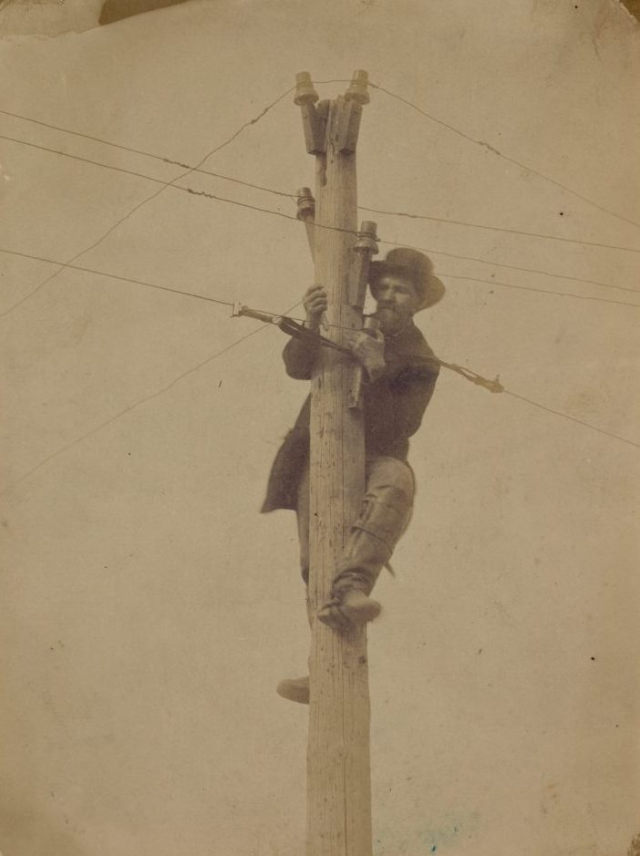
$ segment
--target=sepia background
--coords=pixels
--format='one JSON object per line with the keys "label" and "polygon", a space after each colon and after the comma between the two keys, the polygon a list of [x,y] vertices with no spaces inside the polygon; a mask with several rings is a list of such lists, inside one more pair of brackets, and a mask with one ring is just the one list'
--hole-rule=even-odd
{"label": "sepia background", "polygon": [[[287,193],[313,183],[314,161],[305,151],[299,112],[287,92],[302,69],[319,81],[346,80],[358,68],[409,105],[375,88],[364,112],[358,155],[360,204],[434,219],[373,215],[383,240],[427,248],[447,289],[446,300],[416,319],[438,356],[500,380],[513,395],[494,394],[444,370],[410,455],[419,486],[413,522],[377,590],[385,610],[370,632],[374,841],[376,856],[495,856],[624,856],[640,825],[638,814],[638,512],[640,253],[638,23],[614,0],[453,0],[429,3],[368,0],[323,3],[194,0],[97,28],[98,2],[77,31],[50,37],[7,32],[0,45],[0,248],[280,313],[297,302],[314,277],[302,225],[255,208],[295,215],[295,199],[186,170],[206,158],[204,169]],[[230,307],[0,251],[2,382],[2,740],[0,849],[5,856],[163,856],[175,855],[294,856],[304,848],[306,710],[275,695],[277,681],[305,673],[308,642],[293,513],[258,514],[269,465],[307,390],[283,374],[280,331],[232,316]],[[185,193],[141,176],[193,188],[234,202]],[[317,84],[322,97],[334,97],[347,87],[342,82]],[[50,125],[118,144],[118,148],[46,126]]]}

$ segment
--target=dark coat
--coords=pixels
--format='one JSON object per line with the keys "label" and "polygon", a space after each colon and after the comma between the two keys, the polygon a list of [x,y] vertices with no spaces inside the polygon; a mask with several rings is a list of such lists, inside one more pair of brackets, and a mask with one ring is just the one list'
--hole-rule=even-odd
{"label": "dark coat", "polygon": [[[416,326],[412,323],[395,337],[385,337],[385,360],[387,368],[384,374],[373,383],[364,383],[363,390],[365,437],[365,455],[370,456],[384,455],[406,461],[409,447],[409,439],[419,428],[425,410],[432,396],[439,370],[433,352]],[[310,396],[308,396],[291,431],[287,435],[275,458],[268,481],[267,492],[261,511],[266,512],[281,508],[296,509],[298,484],[305,467],[309,453]],[[310,379],[319,348],[292,337],[284,348],[283,357],[288,376],[298,379]]]}

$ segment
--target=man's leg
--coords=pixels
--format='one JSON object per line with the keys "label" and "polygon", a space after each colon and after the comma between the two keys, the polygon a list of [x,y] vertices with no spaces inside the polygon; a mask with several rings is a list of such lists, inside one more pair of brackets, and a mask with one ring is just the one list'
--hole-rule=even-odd
{"label": "man's leg", "polygon": [[309,578],[310,553],[309,546],[310,504],[310,483],[309,464],[307,462],[299,482],[297,498],[297,506],[296,511],[299,542],[301,575],[306,586],[308,586]]}
{"label": "man's leg", "polygon": [[[308,594],[309,568],[309,530],[310,508],[310,490],[309,467],[307,463],[299,484],[297,500],[297,521],[299,541],[301,574],[306,587],[306,603],[308,620],[311,624],[311,618]],[[277,693],[285,699],[305,704],[309,704],[309,677],[304,677],[282,680],[277,687]]]}
{"label": "man's leg", "polygon": [[[318,618],[337,630],[344,630],[356,623],[373,619],[380,610],[379,605],[368,597],[384,564],[388,562],[397,542],[408,526],[411,516],[415,487],[413,473],[408,465],[394,458],[378,457],[367,461],[366,474],[366,488],[360,513],[351,530],[333,582],[331,600],[318,612]],[[301,480],[297,506],[301,569],[304,581],[308,585],[309,563],[309,474],[308,467]],[[283,680],[278,686],[278,693],[286,699],[302,703],[309,703],[309,678]],[[348,603],[354,597],[361,597],[354,607]]]}
{"label": "man's leg", "polygon": [[318,618],[338,630],[347,629],[350,624],[371,620],[380,612],[380,605],[369,597],[382,567],[388,562],[399,539],[407,527],[411,517],[415,487],[412,470],[406,463],[391,457],[377,457],[367,460],[366,477],[366,489],[360,513],[352,527],[332,585],[331,599],[318,613]]}

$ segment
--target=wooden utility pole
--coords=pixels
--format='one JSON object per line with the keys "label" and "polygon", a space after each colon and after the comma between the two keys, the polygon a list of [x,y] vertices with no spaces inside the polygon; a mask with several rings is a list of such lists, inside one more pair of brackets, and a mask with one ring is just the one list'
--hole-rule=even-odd
{"label": "wooden utility pole", "polygon": [[[366,632],[365,626],[342,634],[332,630],[313,617],[310,662],[310,710],[307,765],[307,856],[372,856],[369,736],[370,716]],[[300,190],[299,216],[307,228],[315,264],[315,282],[328,290],[327,336],[337,343],[343,343],[344,329],[360,329],[370,253],[375,252],[375,224],[366,223],[358,234],[355,153],[362,107],[368,101],[366,72],[356,72],[346,95],[319,103],[308,72],[297,75],[296,103],[301,105],[307,150],[316,156],[316,189],[315,214],[309,189]],[[350,527],[357,517],[364,490],[364,440],[362,410],[358,405],[358,369],[348,355],[324,347],[312,378],[310,480],[310,577],[309,592],[312,615],[329,599],[332,581]]]}

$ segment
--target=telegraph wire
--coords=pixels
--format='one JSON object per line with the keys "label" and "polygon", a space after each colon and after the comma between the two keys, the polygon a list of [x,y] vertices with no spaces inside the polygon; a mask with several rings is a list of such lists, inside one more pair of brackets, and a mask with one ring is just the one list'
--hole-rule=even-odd
{"label": "telegraph wire", "polygon": [[[167,164],[179,166],[226,181],[286,198],[295,199],[295,194],[209,170],[193,167],[185,163],[149,152],[110,142],[101,138],[57,126],[4,110],[0,110],[1,113],[41,125],[59,131],[102,143],[126,151],[147,156]],[[638,293],[638,289],[621,286],[564,274],[558,274],[543,270],[525,267],[427,248],[420,248],[433,255],[440,255],[518,271],[574,281],[617,290]],[[0,135],[3,139],[105,168],[118,171],[158,183],[165,183],[161,180],[133,170],[106,164],[102,162],[5,135]],[[392,211],[364,206],[359,206],[360,210],[385,216],[392,216],[490,229],[500,229],[500,227],[492,227],[409,212]],[[503,230],[534,237],[543,237],[536,233],[521,232],[516,230]],[[395,243],[381,241],[396,246]]]}
{"label": "telegraph wire", "polygon": [[[39,144],[0,134],[0,138],[22,145],[110,170],[140,178],[162,185],[160,192],[168,187],[197,196],[202,196],[218,201],[236,205],[289,220],[298,221],[297,216],[228,198],[206,191],[172,183],[186,176],[178,176],[169,182],[140,172],[104,163]],[[427,220],[477,228],[510,232],[530,237],[543,238],[611,249],[623,250],[640,254],[640,249],[582,241],[537,233],[507,229],[402,212],[396,212],[360,206],[361,210],[379,214]],[[563,278],[607,288],[638,293],[638,289],[629,288],[590,280],[511,265],[416,246],[415,249],[422,249],[426,252],[501,267],[532,273],[538,273],[558,278]],[[280,191],[273,191],[268,188],[217,174],[218,177],[287,197],[296,198],[295,194],[290,194]],[[321,225],[316,222],[315,227],[332,231],[338,231],[358,235],[357,230]],[[31,295],[27,295],[7,311],[0,314],[0,319],[8,314]],[[405,246],[399,243],[379,239],[380,243],[396,246]],[[130,213],[112,227],[111,231],[132,214]],[[567,293],[540,291],[544,293],[556,293],[566,296],[577,296]],[[92,246],[76,256],[73,260],[94,248]],[[140,206],[154,198],[156,194],[141,202]],[[107,235],[103,235],[97,243],[101,242]],[[35,293],[44,283],[31,293]],[[199,171],[194,167],[191,172]],[[590,298],[603,300],[603,298]]]}
{"label": "telegraph wire", "polygon": [[252,182],[209,170],[199,169],[196,172],[246,187],[269,193],[284,198],[293,199],[297,199],[297,194],[276,189]]}
{"label": "telegraph wire", "polygon": [[[206,191],[174,184],[174,182],[184,178],[186,174],[180,175],[168,182],[164,180],[122,167],[103,163],[81,156],[0,134],[0,138],[33,148],[121,173],[145,179],[154,183],[162,185],[160,191],[142,202],[142,205],[154,198],[161,192],[169,187],[196,196],[203,196],[213,200],[224,202],[295,221],[299,219],[294,215],[289,215],[285,213],[220,196]],[[356,230],[340,229],[338,230],[356,235]],[[319,227],[336,231],[338,227]],[[123,220],[132,215],[128,213]],[[88,251],[88,249],[83,251],[80,255]],[[193,167],[190,172],[196,171]],[[120,224],[121,220],[116,225]]]}
{"label": "telegraph wire", "polygon": [[165,187],[169,185],[165,180],[153,177],[140,172],[111,164],[107,164],[87,157],[63,151],[59,149],[12,137],[4,134],[0,134],[0,138],[15,143],[25,146],[61,156],[67,158],[136,177],[142,178],[155,183],[164,185]]}
{"label": "telegraph wire", "polygon": [[[466,255],[456,254],[445,251],[422,247],[413,247],[416,249],[420,249],[430,255],[438,255],[459,260],[471,261],[493,267],[499,267],[526,273],[537,274],[558,279],[562,279],[595,286],[607,289],[611,289],[638,294],[640,294],[640,289],[622,286],[583,278],[566,274],[558,274],[535,268],[531,268],[474,257]],[[380,240],[380,243],[396,246],[409,246],[406,244],[402,245]]]}
{"label": "telegraph wire", "polygon": [[[0,247],[0,253],[17,256],[60,266],[60,270],[68,268],[162,290],[230,306],[235,305],[230,301],[224,301],[185,291],[174,289],[149,282],[112,274],[98,269],[77,265],[73,262],[63,262],[59,260]],[[616,305],[640,308],[640,304],[587,295],[580,295],[570,292],[562,292],[500,281],[438,271],[444,277],[473,282],[499,288],[528,291],[541,294]],[[186,189],[186,191],[203,195],[218,201],[231,203],[262,213],[267,213],[298,222],[294,216],[227,199],[203,192]],[[0,314],[0,318],[9,314],[18,304],[14,304],[10,309]],[[379,242],[393,246],[405,246],[382,240]],[[416,245],[415,249],[429,251]],[[319,227],[333,230],[335,227]],[[338,231],[351,231],[343,228]]]}
{"label": "telegraph wire", "polygon": [[443,127],[464,139],[489,151],[498,157],[556,186],[586,203],[605,213],[639,228],[640,223],[609,209],[558,181],[518,160],[503,153],[493,146],[486,142],[475,138],[443,120],[438,118],[412,102],[380,85],[369,81],[369,85],[404,104],[431,121]]}
{"label": "telegraph wire", "polygon": [[179,375],[168,384],[123,409],[84,434],[56,450],[33,467],[0,492],[0,495],[8,493],[47,464],[83,441],[95,435],[122,417],[148,402],[168,391],[180,381],[224,354],[250,337],[256,335],[260,330],[269,325],[263,325],[231,343],[230,345],[215,353]]}
{"label": "telegraph wire", "polygon": [[222,143],[215,147],[197,164],[195,168],[189,168],[189,172],[199,169],[207,159],[217,153],[230,144],[246,129],[256,124],[269,112],[295,90],[295,86],[291,86],[279,95],[265,107],[253,118],[244,123]]}
{"label": "telegraph wire", "polygon": [[[558,181],[526,164],[508,156],[486,142],[475,138],[425,110],[407,99],[379,84],[369,81],[371,87],[404,104],[430,120],[474,144],[482,147],[499,157],[551,183],[604,212],[640,228],[640,223],[610,210]],[[0,113],[45,127],[104,144],[125,151],[149,157],[170,164],[179,166],[193,172],[198,172],[283,196],[295,198],[295,194],[285,192],[244,181],[203,169],[199,165],[193,166],[165,156],[110,141],[100,137],[73,130],[7,110],[0,109]],[[230,143],[246,128],[255,123],[288,95],[296,89],[294,85],[281,94],[254,118],[246,122],[224,142],[210,153],[213,154]],[[516,231],[496,227],[486,226],[403,212],[394,212],[371,208],[362,208],[375,213],[408,217],[482,228],[497,229],[504,231]],[[314,84],[349,83],[350,79],[314,80]],[[558,236],[544,236],[533,233],[515,233],[561,240]],[[617,249],[632,249],[628,248],[613,247]]]}
{"label": "telegraph wire", "polygon": [[[29,147],[41,150],[64,157],[132,176],[142,178],[154,183],[162,185],[160,192],[169,187],[173,189],[199,196],[204,196],[211,199],[237,205],[292,220],[297,221],[296,216],[227,198],[205,191],[172,183],[183,178],[186,174],[180,175],[169,182],[140,172],[109,164],[104,163],[82,156],[73,154],[39,144],[32,143],[5,135],[0,134],[0,138]],[[342,229],[340,231],[348,232],[355,235],[358,233],[354,230]],[[321,227],[335,231],[338,227]],[[151,195],[143,204],[155,197]],[[197,168],[192,168],[189,172],[195,172]]]}
{"label": "telegraph wire", "polygon": [[[519,285],[498,280],[481,278],[442,272],[438,271],[442,275],[450,278],[476,282],[486,285],[515,290],[523,290],[548,295],[602,303],[640,308],[640,304],[600,297],[542,289],[532,286]],[[231,199],[191,188],[184,188],[176,184],[173,188],[195,195],[203,196],[209,199],[242,207],[259,213],[268,214],[292,221],[298,222],[297,217],[280,212]],[[83,252],[67,263],[38,256],[0,248],[0,252],[31,258],[35,260],[46,261],[60,265],[60,269],[50,277],[46,279],[35,289],[7,310],[0,314],[0,318],[5,317],[46,283],[59,274],[61,270],[67,267],[74,268],[74,262]],[[316,228],[345,232],[356,235],[358,233],[353,230],[315,224]],[[105,276],[110,276],[107,272],[86,268],[87,272]],[[406,246],[380,239],[380,243],[393,246]],[[416,245],[414,249],[430,251]],[[176,292],[186,294],[188,292]]]}
{"label": "telegraph wire", "polygon": [[[111,274],[82,266],[66,263],[65,267],[155,289],[157,289],[179,295],[186,296],[230,307],[237,306],[234,302],[219,299],[196,293],[183,291],[169,287],[132,278]],[[616,434],[607,431],[563,412],[555,410],[503,387],[499,391],[553,414],[577,423],[618,440],[640,448],[640,444]],[[253,334],[270,325],[265,324],[238,340],[226,348],[210,357],[173,381],[170,385],[144,399],[139,404],[149,400],[169,388],[180,379],[200,367],[211,361]],[[0,252],[6,253],[53,264],[62,264],[55,260],[0,248]],[[99,427],[104,427],[114,421],[119,415],[123,415],[138,404],[134,404]],[[460,367],[439,360],[444,367],[456,372]],[[282,315],[286,315],[300,303],[296,303]],[[467,372],[474,374],[476,378],[480,378],[478,374],[466,368]],[[330,327],[345,329],[336,324],[329,324]],[[24,476],[25,478],[36,470],[32,470]],[[77,442],[89,435],[83,435]],[[37,468],[47,462],[43,461]],[[301,321],[304,319],[291,319]]]}
{"label": "telegraph wire", "polygon": [[[128,406],[86,433],[60,448],[26,472],[4,490],[0,494],[9,492],[52,460],[100,431],[131,411],[169,390],[181,380],[226,353],[234,347],[269,326],[269,322],[251,331],[176,377],[168,384]],[[442,366],[493,392],[501,392],[551,414],[568,420],[629,445],[640,448],[640,443],[608,431],[578,418],[552,408],[505,388],[497,381],[487,381],[475,372],[468,369],[461,371],[459,366],[438,360]],[[73,266],[81,270],[103,276],[204,300],[226,306],[235,306],[236,304],[194,293],[184,292],[171,288],[130,278],[113,275],[78,266]],[[25,257],[58,264],[52,260],[11,251],[0,250]],[[283,313],[285,315],[300,304],[298,302]],[[73,265],[67,263],[66,268]],[[340,325],[329,325],[335,327]]]}
{"label": "telegraph wire", "polygon": [[[533,291],[538,293],[584,300],[588,300],[606,303],[614,305],[621,305],[640,308],[640,304],[606,298],[583,295],[577,295],[573,293],[542,289],[531,286],[522,286],[491,279],[487,280],[475,277],[441,273],[445,276],[468,280],[504,288]],[[176,189],[185,190],[189,193],[222,202],[237,205],[260,213],[269,214],[292,221],[299,222],[296,216],[220,196],[209,192],[175,186]],[[314,223],[314,228],[351,234],[357,237],[358,231],[349,229]],[[396,247],[406,246],[406,244],[379,239],[379,243]],[[427,252],[431,251],[415,245],[415,249],[421,249]]]}
{"label": "telegraph wire", "polygon": [[170,164],[174,164],[188,169],[189,165],[151,152],[146,150],[139,149],[110,141],[103,138],[67,128],[4,109],[0,109],[0,114],[25,121],[53,130],[61,132],[95,142],[97,142],[127,152],[141,155]]}
{"label": "telegraph wire", "polygon": [[[297,216],[287,214],[283,212],[228,198],[210,192],[189,187],[183,187],[179,185],[174,185],[175,189],[188,193],[194,196],[200,196],[209,199],[241,207],[261,213],[271,215],[299,223]],[[357,231],[344,228],[324,226],[318,226],[318,228],[324,228],[333,231],[338,231],[354,235],[357,235]]]}
{"label": "telegraph wire", "polygon": [[497,231],[520,236],[530,237],[567,243],[606,249],[610,249],[635,253],[640,253],[640,248],[609,244],[601,242],[582,240],[544,233],[532,232],[506,227],[500,227],[428,215],[371,208],[362,208],[372,213],[401,217],[416,220],[423,220],[449,224],[462,227],[467,227],[490,231]]}
{"label": "telegraph wire", "polygon": [[[492,279],[483,279],[475,277],[451,273],[439,270],[437,275],[447,278],[476,282],[508,289],[527,291],[559,297],[566,297],[578,300],[599,302],[614,305],[626,306],[640,308],[640,303],[635,303],[594,296],[577,294],[570,292],[564,292],[553,290],[541,289],[533,286],[519,285]],[[423,248],[415,246],[415,249],[421,250]],[[385,241],[381,241],[381,243],[390,243]]]}
{"label": "telegraph wire", "polygon": [[[473,277],[441,272],[443,276],[482,283],[498,287],[529,291],[556,296],[620,305],[639,307],[640,305],[624,301],[617,301],[612,299],[537,288],[533,286],[518,285],[496,280],[489,280]],[[190,194],[241,207],[261,213],[268,214],[296,222],[299,220],[296,216],[232,199],[208,192],[178,185],[173,185],[173,188]],[[101,166],[121,172],[145,178],[163,185],[162,190],[169,186],[166,182],[118,167],[102,164],[83,157],[71,155],[31,143],[24,143],[26,145]],[[46,283],[58,275],[60,271],[58,271],[40,283],[37,287],[7,310],[0,314],[0,318],[5,317],[26,300],[34,294]],[[21,255],[43,261],[50,261],[61,266],[61,268],[75,266],[71,263],[88,251],[91,247],[74,257],[69,264],[26,254]],[[315,227],[334,231],[345,232],[356,235],[358,231],[316,224]],[[403,246],[396,242],[392,242],[380,239],[380,243],[392,246]],[[92,269],[86,268],[87,272],[108,276],[106,273]],[[416,246],[415,249],[419,249],[429,253],[438,253],[428,248]],[[0,138],[8,139],[14,142],[25,142],[0,135]],[[635,289],[623,289],[635,292]],[[98,243],[107,236],[103,236]],[[84,269],[80,267],[76,269]]]}
{"label": "telegraph wire", "polygon": [[[270,193],[278,196],[296,199],[296,194],[278,190],[203,168],[197,168],[190,164],[145,150],[139,149],[110,141],[103,138],[91,135],[59,126],[6,110],[0,109],[1,114],[36,124],[60,132],[102,144],[123,151],[144,156],[168,165],[174,165],[186,169],[191,169],[196,173],[207,175],[244,186]],[[3,137],[13,141],[35,146],[35,144],[15,139],[11,137]],[[87,162],[102,166],[109,166],[101,162],[89,160]],[[132,173],[152,180],[150,176],[143,176],[139,173]],[[62,151],[54,150],[59,154],[69,154]],[[48,151],[55,151],[52,149],[44,149]]]}
{"label": "telegraph wire", "polygon": [[230,307],[234,306],[233,301],[228,301],[193,292],[189,292],[147,281],[103,271],[69,262],[64,263],[51,258],[0,248],[0,253],[7,254],[51,264],[58,265],[65,268],[95,275],[170,293],[189,297]]}
{"label": "telegraph wire", "polygon": [[[161,388],[129,405],[103,422],[56,450],[19,477],[0,492],[0,496],[9,493],[51,461],[67,452],[85,440],[94,436],[118,420],[134,410],[155,399],[167,392],[184,379],[225,354],[243,342],[270,326],[269,324],[263,324],[235,340],[231,343],[180,374]],[[298,302],[284,312],[288,312],[298,306]]]}
{"label": "telegraph wire", "polygon": [[[251,331],[180,374],[169,383],[159,389],[128,406],[93,428],[56,450],[0,491],[0,496],[9,493],[51,461],[62,455],[87,439],[91,438],[107,427],[134,410],[159,397],[170,390],[182,380],[212,362],[243,342],[271,325],[263,324]],[[640,443],[616,434],[560,411],[548,407],[534,400],[502,387],[500,391],[511,397],[522,401],[555,416],[563,418],[630,446],[640,448]],[[296,303],[285,312],[288,312],[300,304]],[[442,363],[447,368],[451,368],[446,363]]]}
{"label": "telegraph wire", "polygon": [[613,433],[561,411],[550,408],[536,401],[504,388],[504,394],[527,403],[532,406],[575,423],[579,424],[599,433],[640,449],[640,443]]}
{"label": "telegraph wire", "polygon": [[[79,155],[73,154],[51,147],[26,141],[7,135],[0,134],[0,138],[5,140],[97,166],[145,179],[152,182],[181,189],[175,182],[193,173],[200,173],[287,198],[297,199],[296,194],[290,193],[211,171],[201,169],[200,165],[209,157],[237,136],[237,133],[204,158],[199,165],[189,167],[183,163],[147,153],[152,157],[165,163],[186,167],[188,171],[168,182],[140,172],[109,164]],[[640,248],[579,239],[550,234],[497,226],[410,212],[388,210],[364,206],[359,206],[360,210],[376,214],[440,223],[462,227],[501,232],[515,235],[603,249],[609,249],[640,254]],[[130,150],[136,153],[146,154],[138,150]],[[105,141],[101,141],[108,145],[113,145]],[[118,145],[117,148],[127,148]],[[155,197],[151,196],[148,201]]]}
{"label": "telegraph wire", "polygon": [[[175,182],[194,172],[199,171],[208,158],[235,140],[244,129],[256,123],[273,107],[293,91],[291,87],[263,109],[255,118],[246,122],[226,140],[206,154],[204,158],[194,167],[188,167],[186,172],[167,182],[122,168],[112,167],[84,158],[11,138],[12,141],[51,151],[55,153],[130,174],[161,183],[162,187],[138,204],[119,220],[95,242],[64,264],[51,260],[14,251],[2,251],[38,260],[60,264],[59,270],[45,280],[34,290],[11,307],[10,311],[16,308],[57,275],[66,267],[74,268],[98,275],[187,296],[229,306],[234,304],[228,301],[224,301],[190,292],[183,292],[176,289],[126,277],[111,274],[79,266],[73,264],[76,260],[99,244],[123,222],[130,217],[141,207],[151,201],[168,187],[173,187],[197,195],[202,195],[220,201],[236,204],[262,212],[297,221],[297,217],[231,200],[191,188],[178,187]],[[173,379],[169,384],[129,406],[75,440],[54,452],[22,476],[2,493],[14,488],[52,460],[86,439],[92,436],[136,408],[166,392],[181,380],[226,353],[234,347],[270,325],[264,324],[233,342],[228,346],[210,356]],[[475,139],[442,121],[437,119],[405,99],[376,84],[370,85],[401,101],[433,121],[439,123],[455,133],[472,142],[488,149],[500,157],[554,184],[603,211],[637,226],[640,225],[607,209],[543,174],[503,154],[486,143]],[[555,410],[510,390],[504,389],[505,394],[556,416],[564,418],[629,445],[640,448],[640,443],[628,439],[607,431],[563,412]],[[588,298],[582,295],[566,294],[493,281],[461,276],[457,277],[451,274],[442,274],[445,276],[482,282],[488,285],[534,290],[542,293],[586,299],[597,299],[603,302],[620,303],[619,301],[611,301],[601,298]],[[557,236],[550,236],[533,233],[516,233],[534,237],[547,238],[589,246],[595,246],[610,249],[615,249],[637,253],[640,251],[634,248],[613,246],[593,242],[575,241]],[[413,215],[402,212],[388,212],[377,209],[362,209],[393,216],[407,216],[416,219],[432,219],[442,222],[451,222],[440,218],[432,218],[425,215]],[[183,167],[187,166],[179,162],[161,158],[165,162]],[[495,227],[481,226],[479,227],[499,231],[515,231]],[[270,189],[237,180],[235,181],[264,190]],[[350,233],[354,230],[338,229],[332,227],[320,227]],[[101,142],[108,142],[76,132],[78,136],[83,136]],[[135,153],[158,157],[137,149]],[[478,224],[455,223],[458,225],[466,225],[478,227]],[[386,240],[380,243],[402,246]],[[106,143],[119,148],[128,148],[116,144]],[[217,174],[216,177],[232,180],[228,177]],[[295,198],[293,194],[280,194]],[[438,251],[428,250],[434,254]],[[477,259],[483,263],[493,264]],[[12,114],[19,118],[27,118],[16,115]],[[0,111],[8,115],[8,111]],[[637,304],[623,304],[633,306]]]}
{"label": "telegraph wire", "polygon": [[[174,186],[174,182],[184,178],[200,167],[212,156],[230,144],[247,128],[255,124],[261,119],[273,108],[292,92],[295,87],[290,87],[267,105],[253,118],[242,124],[237,130],[221,143],[210,150],[194,167],[187,170],[166,183],[156,191],[138,203],[104,232],[96,241],[73,256],[69,261],[74,262],[98,246],[122,224],[131,217],[140,209],[152,201],[164,191],[167,187]],[[11,307],[0,315],[0,318],[5,317],[33,296],[42,288],[58,275],[63,267],[49,276]]]}

